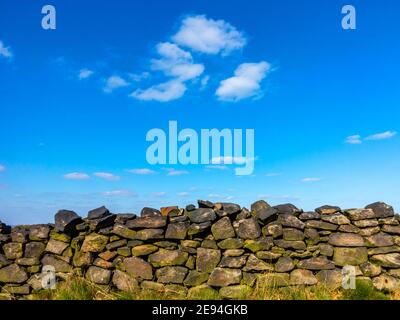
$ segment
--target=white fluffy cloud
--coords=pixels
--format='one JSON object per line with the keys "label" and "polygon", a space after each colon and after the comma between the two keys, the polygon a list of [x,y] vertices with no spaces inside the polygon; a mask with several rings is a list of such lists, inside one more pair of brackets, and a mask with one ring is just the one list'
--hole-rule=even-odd
{"label": "white fluffy cloud", "polygon": [[119,76],[113,75],[115,76],[110,76],[106,81],[104,88],[103,87],[104,92],[109,93],[113,91],[115,89],[128,86],[129,84],[127,81]]}
{"label": "white fluffy cloud", "polygon": [[365,140],[380,140],[389,139],[393,137],[397,134],[397,132],[391,131],[386,131],[386,132],[374,134],[366,137]]}
{"label": "white fluffy cloud", "polygon": [[221,53],[224,55],[229,54],[231,51],[243,48],[246,44],[246,39],[242,33],[237,30],[234,26],[223,20],[217,20],[209,19],[204,15],[198,15],[196,16],[189,16],[183,20],[179,30],[172,38],[174,42],[181,46],[189,48],[196,51],[208,54],[216,54]]}
{"label": "white fluffy cloud", "polygon": [[184,81],[192,79],[197,77],[202,74],[204,70],[204,66],[201,64],[194,64],[192,56],[189,52],[183,50],[176,45],[168,42],[167,42],[157,44],[157,51],[161,58],[151,60],[151,66],[153,70],[158,70],[163,72],[166,76],[170,76],[176,78],[177,80]]}
{"label": "white fluffy cloud", "polygon": [[140,169],[131,169],[126,171],[133,174],[142,175],[148,175],[156,173],[155,171],[150,169],[144,168]]}
{"label": "white fluffy cloud", "polygon": [[11,51],[10,47],[6,47],[2,41],[0,41],[0,57],[7,58],[7,59],[11,59],[13,57],[13,53]]}
{"label": "white fluffy cloud", "polygon": [[261,93],[260,86],[261,81],[265,78],[267,73],[270,69],[270,64],[264,61],[257,63],[244,63],[239,66],[234,72],[234,76],[227,79],[221,81],[219,86],[216,92],[216,94],[220,100],[229,101],[238,101],[247,98],[259,95]]}
{"label": "white fluffy cloud", "polygon": [[2,172],[6,170],[6,167],[5,166],[0,164],[0,172]]}
{"label": "white fluffy cloud", "polygon": [[361,138],[361,136],[359,135],[354,135],[350,136],[346,137],[346,138],[345,142],[349,144],[360,144],[362,143]]}
{"label": "white fluffy cloud", "polygon": [[88,174],[79,172],[73,172],[71,173],[66,174],[63,176],[65,179],[72,180],[86,180],[90,178]]}
{"label": "white fluffy cloud", "polygon": [[86,68],[82,69],[81,69],[78,74],[78,79],[81,80],[86,79],[93,75],[94,71],[90,70]]}
{"label": "white fluffy cloud", "polygon": [[145,101],[149,101],[153,100],[161,102],[166,102],[178,99],[182,97],[187,89],[185,84],[178,80],[174,79],[163,83],[152,86],[150,88],[142,90],[143,89],[138,89],[131,94],[131,96],[137,99]]}
{"label": "white fluffy cloud", "polygon": [[95,172],[93,175],[100,178],[111,181],[115,181],[120,180],[120,177],[115,175],[111,173],[103,172]]}
{"label": "white fluffy cloud", "polygon": [[171,78],[171,80],[152,86],[147,89],[139,89],[134,91],[131,96],[140,100],[148,101],[153,100],[161,102],[165,102],[178,99],[182,97],[186,91],[186,86],[185,81],[197,78],[204,72],[204,65],[194,63],[191,53],[180,48],[175,44],[167,42],[163,42],[158,44],[156,48],[160,58],[151,60],[151,69],[155,71],[161,71],[166,76]]}

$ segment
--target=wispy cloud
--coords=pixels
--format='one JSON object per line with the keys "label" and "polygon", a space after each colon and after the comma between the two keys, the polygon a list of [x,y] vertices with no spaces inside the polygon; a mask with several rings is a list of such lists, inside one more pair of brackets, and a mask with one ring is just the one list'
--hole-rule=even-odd
{"label": "wispy cloud", "polygon": [[104,92],[109,93],[111,93],[113,90],[124,87],[129,86],[129,82],[128,82],[120,76],[114,75],[115,76],[110,76],[106,81],[104,88],[103,87]]}
{"label": "wispy cloud", "polygon": [[346,136],[345,142],[349,144],[360,144],[362,143],[361,138],[361,136],[359,135],[352,135],[347,137]]}
{"label": "wispy cloud", "polygon": [[179,192],[177,195],[180,197],[188,197],[189,195],[189,193],[187,192]]}
{"label": "wispy cloud", "polygon": [[177,176],[182,175],[189,174],[189,172],[185,170],[177,170],[172,168],[168,168],[164,170],[168,171],[167,172],[167,176]]}
{"label": "wispy cloud", "polygon": [[242,33],[229,23],[223,20],[215,20],[207,18],[205,15],[197,15],[195,16],[189,16],[184,19],[177,33],[172,37],[173,41],[181,46],[186,47],[199,52],[209,54],[215,54],[222,53],[222,55],[228,55],[231,51],[243,48],[246,44],[246,39]]}
{"label": "wispy cloud", "polygon": [[155,171],[150,169],[144,168],[140,168],[142,169],[133,169],[125,170],[128,172],[133,174],[142,175],[149,175],[154,174],[157,172]]}
{"label": "wispy cloud", "polygon": [[217,97],[221,100],[235,102],[246,98],[258,96],[262,94],[260,84],[262,80],[266,77],[267,73],[270,69],[270,64],[265,61],[257,63],[244,63],[239,66],[234,72],[234,76],[221,81],[219,86],[216,92]]}
{"label": "wispy cloud", "polygon": [[308,178],[304,178],[300,181],[305,182],[317,182],[322,180],[321,178],[313,177],[306,177]]}
{"label": "wispy cloud", "polygon": [[0,41],[0,57],[6,58],[7,59],[11,59],[13,56],[13,54],[10,48],[11,47],[6,47],[2,41]]}
{"label": "wispy cloud", "polygon": [[248,162],[249,161],[253,161],[257,160],[257,157],[243,157],[223,156],[218,156],[220,157],[215,157],[211,159],[211,163],[214,165],[225,164],[245,164],[247,159]]}
{"label": "wispy cloud", "polygon": [[5,166],[0,164],[0,172],[2,172],[6,170],[6,167]]}
{"label": "wispy cloud", "polygon": [[73,172],[71,173],[66,174],[63,176],[65,179],[72,180],[86,180],[90,178],[88,174],[79,172]]}
{"label": "wispy cloud", "polygon": [[271,172],[270,173],[266,173],[265,176],[268,177],[274,177],[282,175],[280,174],[282,173]]}
{"label": "wispy cloud", "polygon": [[155,197],[163,197],[168,193],[163,191],[162,191],[160,192],[154,192],[151,194]]}
{"label": "wispy cloud", "polygon": [[115,175],[111,173],[105,172],[95,172],[93,175],[100,178],[111,181],[115,181],[120,180],[120,177]]}
{"label": "wispy cloud", "polygon": [[81,69],[78,74],[78,79],[81,80],[86,79],[93,75],[94,71],[90,70],[86,68],[82,69]]}
{"label": "wispy cloud", "polygon": [[108,191],[102,192],[102,195],[106,197],[124,196],[128,197],[131,196],[136,196],[138,195],[134,192],[127,190],[115,190],[111,191]]}
{"label": "wispy cloud", "polygon": [[389,139],[393,137],[398,133],[394,131],[385,131],[385,132],[374,134],[366,137],[364,140],[380,140]]}
{"label": "wispy cloud", "polygon": [[150,73],[148,72],[143,72],[139,74],[136,74],[130,73],[129,76],[130,79],[135,82],[138,82],[144,79],[146,79],[150,77]]}

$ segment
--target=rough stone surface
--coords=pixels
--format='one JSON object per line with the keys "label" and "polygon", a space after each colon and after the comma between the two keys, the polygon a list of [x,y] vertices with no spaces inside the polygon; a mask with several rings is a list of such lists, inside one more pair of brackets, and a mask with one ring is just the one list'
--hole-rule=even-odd
{"label": "rough stone surface", "polygon": [[61,210],[55,217],[56,224],[24,225],[10,227],[0,222],[0,287],[18,298],[30,298],[30,294],[42,289],[43,269],[54,267],[58,281],[64,281],[72,275],[82,277],[109,290],[116,290],[137,293],[141,289],[162,293],[168,299],[217,299],[236,299],[248,297],[256,287],[305,286],[321,283],[337,288],[341,286],[343,266],[355,266],[357,279],[369,283],[379,290],[389,292],[397,290],[400,279],[400,215],[395,215],[392,207],[380,202],[369,205],[366,209],[355,209],[343,210],[334,206],[322,206],[311,212],[305,212],[290,204],[272,207],[264,201],[258,201],[252,204],[251,211],[234,203],[199,201],[199,207],[192,205],[182,208],[172,205],[158,209],[144,208],[139,218],[134,214],[112,214],[104,207],[91,210],[84,220],[71,211]]}
{"label": "rough stone surface", "polygon": [[207,284],[211,286],[220,287],[225,287],[234,284],[239,284],[242,277],[242,274],[240,270],[236,269],[219,268],[215,268],[212,272],[208,281]]}
{"label": "rough stone surface", "polygon": [[197,250],[196,267],[197,271],[202,272],[206,272],[210,273],[219,263],[221,259],[221,254],[220,250],[202,248],[198,248]]}
{"label": "rough stone surface", "polygon": [[215,240],[219,240],[224,239],[231,238],[235,237],[235,232],[233,228],[230,220],[229,217],[224,217],[212,225],[211,230]]}
{"label": "rough stone surface", "polygon": [[350,248],[342,247],[335,247],[334,250],[333,261],[335,265],[340,266],[353,265],[353,266],[362,264],[363,263],[367,262],[368,258],[367,248],[363,247]]}
{"label": "rough stone surface", "polygon": [[252,217],[252,218],[240,220],[234,222],[233,226],[236,232],[237,236],[243,239],[254,239],[258,238],[261,234],[261,229],[256,219]]}
{"label": "rough stone surface", "polygon": [[136,257],[130,257],[124,259],[123,263],[125,267],[126,272],[130,275],[137,278],[141,279],[150,280],[153,278],[153,273],[151,264],[140,258]]}
{"label": "rough stone surface", "polygon": [[109,283],[111,278],[111,272],[112,271],[101,268],[95,266],[91,266],[88,270],[86,274],[86,278],[90,281],[96,284],[104,284],[104,285]]}
{"label": "rough stone surface", "polygon": [[329,235],[329,244],[336,246],[345,247],[361,247],[365,246],[365,244],[364,240],[360,235],[352,233],[334,233]]}

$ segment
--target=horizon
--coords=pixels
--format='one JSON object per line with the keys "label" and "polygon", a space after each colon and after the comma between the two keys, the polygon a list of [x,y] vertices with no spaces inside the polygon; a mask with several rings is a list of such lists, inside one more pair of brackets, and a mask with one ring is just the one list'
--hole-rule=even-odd
{"label": "horizon", "polygon": [[[342,29],[342,1],[321,2],[288,0],[270,1],[250,0],[244,4],[228,1],[180,1],[135,3],[117,1],[112,4],[86,0],[76,4],[55,0],[51,3],[56,9],[56,30],[46,30],[41,27],[43,5],[5,0],[0,5],[0,156],[0,220],[11,225],[39,223],[51,220],[59,209],[73,210],[83,217],[90,210],[104,205],[112,212],[138,212],[144,207],[184,206],[202,199],[218,202],[234,202],[246,208],[261,198],[272,205],[291,203],[306,211],[328,204],[346,208],[361,208],[381,200],[400,212],[400,141],[399,136],[400,102],[398,53],[400,49],[398,16],[400,3],[393,0],[351,1],[357,12],[357,27],[353,30]],[[235,175],[235,167],[223,153],[220,163],[202,164],[150,164],[145,154],[152,142],[146,141],[146,134],[157,127],[168,132],[169,121],[177,121],[179,130],[189,128],[198,134],[204,129],[254,130],[254,172],[250,175]]]}

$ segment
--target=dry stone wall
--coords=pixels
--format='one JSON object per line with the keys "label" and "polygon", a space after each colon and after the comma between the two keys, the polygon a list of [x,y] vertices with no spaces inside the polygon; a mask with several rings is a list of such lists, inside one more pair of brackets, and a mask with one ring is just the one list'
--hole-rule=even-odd
{"label": "dry stone wall", "polygon": [[304,212],[290,203],[272,207],[263,200],[252,203],[250,210],[233,203],[215,203],[199,200],[198,207],[189,204],[184,210],[177,207],[166,207],[159,209],[143,208],[139,218],[134,214],[112,214],[104,206],[91,211],[86,218],[82,218],[72,211],[64,210],[57,212],[54,224],[28,225],[10,227],[0,222],[0,291],[22,297],[43,289],[48,268],[53,269],[59,282],[71,275],[81,276],[96,284],[110,287],[116,290],[131,291],[146,289],[166,292],[171,291],[190,299],[205,295],[209,297],[238,298],[249,292],[256,286],[288,286],[325,284],[339,287],[342,282],[342,267],[355,266],[356,276],[372,282],[379,290],[391,291],[400,288],[400,219],[391,206],[381,202],[374,203],[362,209],[343,210],[335,206],[323,206],[312,212]]}

